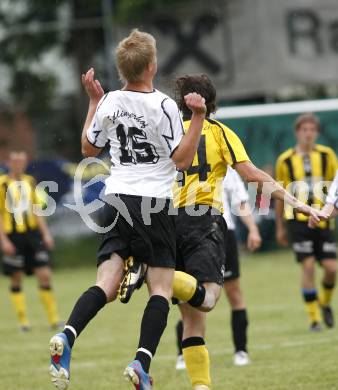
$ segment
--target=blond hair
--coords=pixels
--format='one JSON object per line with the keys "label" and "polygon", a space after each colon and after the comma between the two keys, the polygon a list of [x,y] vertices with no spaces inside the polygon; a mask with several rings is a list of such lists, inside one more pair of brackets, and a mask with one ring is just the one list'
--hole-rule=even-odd
{"label": "blond hair", "polygon": [[296,119],[294,125],[295,130],[297,131],[303,124],[308,122],[313,123],[316,127],[319,132],[320,130],[320,121],[318,117],[315,114],[311,113],[306,113],[299,115]]}
{"label": "blond hair", "polygon": [[148,65],[156,60],[156,42],[154,38],[151,34],[139,31],[138,29],[133,29],[129,36],[120,41],[116,49],[116,60],[117,68],[121,81],[133,83],[139,82],[144,71]]}

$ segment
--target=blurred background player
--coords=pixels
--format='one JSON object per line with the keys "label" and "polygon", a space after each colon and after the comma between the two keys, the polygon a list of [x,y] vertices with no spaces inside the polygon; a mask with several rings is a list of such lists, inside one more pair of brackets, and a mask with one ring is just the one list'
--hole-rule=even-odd
{"label": "blurred background player", "polygon": [[[224,210],[223,216],[226,221],[228,230],[226,235],[225,256],[224,290],[232,310],[231,315],[231,325],[233,341],[235,351],[233,361],[234,365],[239,366],[243,366],[250,363],[247,347],[247,330],[248,322],[247,311],[243,295],[240,286],[240,273],[239,254],[235,228],[236,228],[235,221],[233,214],[238,215],[248,229],[247,244],[247,248],[251,251],[258,249],[261,244],[261,239],[259,231],[254,219],[251,213],[248,201],[249,197],[243,182],[237,172],[233,168],[228,167],[227,173],[223,182],[224,188],[223,206]],[[185,369],[185,364],[182,351],[183,322],[179,321],[176,326],[178,351],[179,353],[176,365],[176,370]]]}
{"label": "blurred background player", "polygon": [[[321,221],[315,229],[309,229],[307,217],[284,206],[282,201],[276,199],[276,239],[280,245],[286,246],[288,241],[288,232],[297,261],[302,267],[301,285],[303,298],[310,323],[310,330],[315,331],[321,330],[321,311],[325,324],[329,327],[334,327],[334,319],[332,309],[330,305],[335,284],[337,267],[336,260],[336,246],[333,231],[329,221]],[[332,181],[335,175],[337,167],[337,160],[335,152],[331,148],[315,143],[320,131],[320,123],[317,117],[309,112],[298,117],[295,122],[295,135],[297,142],[295,146],[287,150],[279,156],[276,165],[276,179],[279,181],[300,199],[310,205],[314,204],[320,206],[324,204],[316,193],[315,188],[316,184],[321,181]],[[322,267],[324,272],[319,296],[315,284],[315,264],[317,260]],[[305,188],[298,187],[300,181],[305,184]],[[283,224],[286,219],[286,226]]]}
{"label": "blurred background player", "polygon": [[51,284],[50,250],[54,248],[54,242],[44,218],[33,213],[33,205],[41,205],[41,200],[37,194],[35,179],[31,176],[25,174],[27,163],[27,155],[24,151],[13,152],[9,154],[7,174],[0,176],[0,241],[3,257],[2,261],[4,274],[10,276],[10,290],[11,300],[17,314],[21,330],[26,331],[30,330],[30,325],[27,314],[25,296],[22,290],[22,281],[24,273],[30,275],[34,273],[38,282],[39,294],[47,315],[50,326],[55,329],[62,325],[58,314],[56,301]]}

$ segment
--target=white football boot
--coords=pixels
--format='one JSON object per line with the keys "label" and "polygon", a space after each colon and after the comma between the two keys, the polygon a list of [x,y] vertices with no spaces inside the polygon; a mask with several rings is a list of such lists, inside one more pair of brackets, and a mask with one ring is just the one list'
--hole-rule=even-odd
{"label": "white football boot", "polygon": [[233,363],[236,366],[245,366],[251,363],[248,353],[244,351],[238,351],[234,354]]}

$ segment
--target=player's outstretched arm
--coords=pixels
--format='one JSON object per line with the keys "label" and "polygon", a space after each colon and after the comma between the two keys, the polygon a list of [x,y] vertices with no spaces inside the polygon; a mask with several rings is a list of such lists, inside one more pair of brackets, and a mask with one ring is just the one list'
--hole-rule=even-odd
{"label": "player's outstretched arm", "polygon": [[93,68],[88,70],[86,74],[82,74],[81,78],[82,84],[86,92],[89,97],[89,104],[87,116],[85,122],[82,133],[81,140],[81,147],[82,153],[84,157],[94,157],[100,153],[101,149],[94,146],[88,141],[87,136],[87,131],[90,126],[95,114],[97,106],[100,100],[104,94],[104,92],[99,81],[94,78],[95,73]]}
{"label": "player's outstretched arm", "polygon": [[245,162],[235,163],[234,168],[245,181],[258,183],[259,188],[263,188],[264,184],[264,190],[271,194],[272,198],[278,199],[287,203],[293,207],[296,211],[308,216],[312,216],[314,220],[318,222],[322,219],[327,219],[327,214],[320,210],[311,207],[307,205],[300,201],[288,192],[268,174],[258,168],[253,164],[249,161],[243,161]]}
{"label": "player's outstretched arm", "polygon": [[185,96],[185,101],[188,108],[192,111],[192,115],[190,124],[189,128],[187,132],[183,137],[179,145],[174,152],[171,159],[175,162],[176,166],[179,170],[187,170],[191,166],[193,159],[198,147],[205,117],[207,109],[206,110],[205,99],[197,93],[190,93]]}

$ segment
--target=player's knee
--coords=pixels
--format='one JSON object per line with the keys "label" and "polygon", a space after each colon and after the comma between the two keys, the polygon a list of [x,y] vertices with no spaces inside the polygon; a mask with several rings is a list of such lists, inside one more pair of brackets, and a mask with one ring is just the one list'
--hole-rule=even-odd
{"label": "player's knee", "polygon": [[22,274],[20,272],[16,272],[11,275],[11,283],[10,281],[11,287],[21,287],[22,279]]}
{"label": "player's knee", "polygon": [[215,307],[220,295],[215,289],[206,289],[206,291],[205,298],[203,303],[200,307],[199,310],[205,312],[210,312]]}
{"label": "player's knee", "polygon": [[315,268],[314,263],[309,262],[305,262],[303,265],[303,271],[304,275],[305,275],[309,277],[313,277],[315,272]]}
{"label": "player's knee", "polygon": [[337,266],[336,262],[329,262],[329,263],[325,265],[325,271],[331,275],[335,276],[337,272]]}
{"label": "player's knee", "polygon": [[203,323],[199,321],[186,321],[185,319],[184,324],[184,336],[185,338],[192,337],[204,337],[205,333],[205,328]]}
{"label": "player's knee", "polygon": [[117,298],[118,292],[118,284],[117,286],[115,282],[114,284],[114,280],[110,278],[104,278],[106,279],[102,279],[95,284],[102,289],[105,294],[107,298],[107,302],[111,302],[115,300]]}
{"label": "player's knee", "polygon": [[153,296],[156,295],[161,296],[168,300],[168,302],[171,298],[173,294],[173,290],[171,286],[169,286],[166,288],[159,286],[155,287],[153,287],[149,289],[149,296]]}
{"label": "player's knee", "polygon": [[43,274],[38,277],[38,282],[40,287],[45,288],[50,287],[51,283],[51,277],[50,279],[49,275]]}

